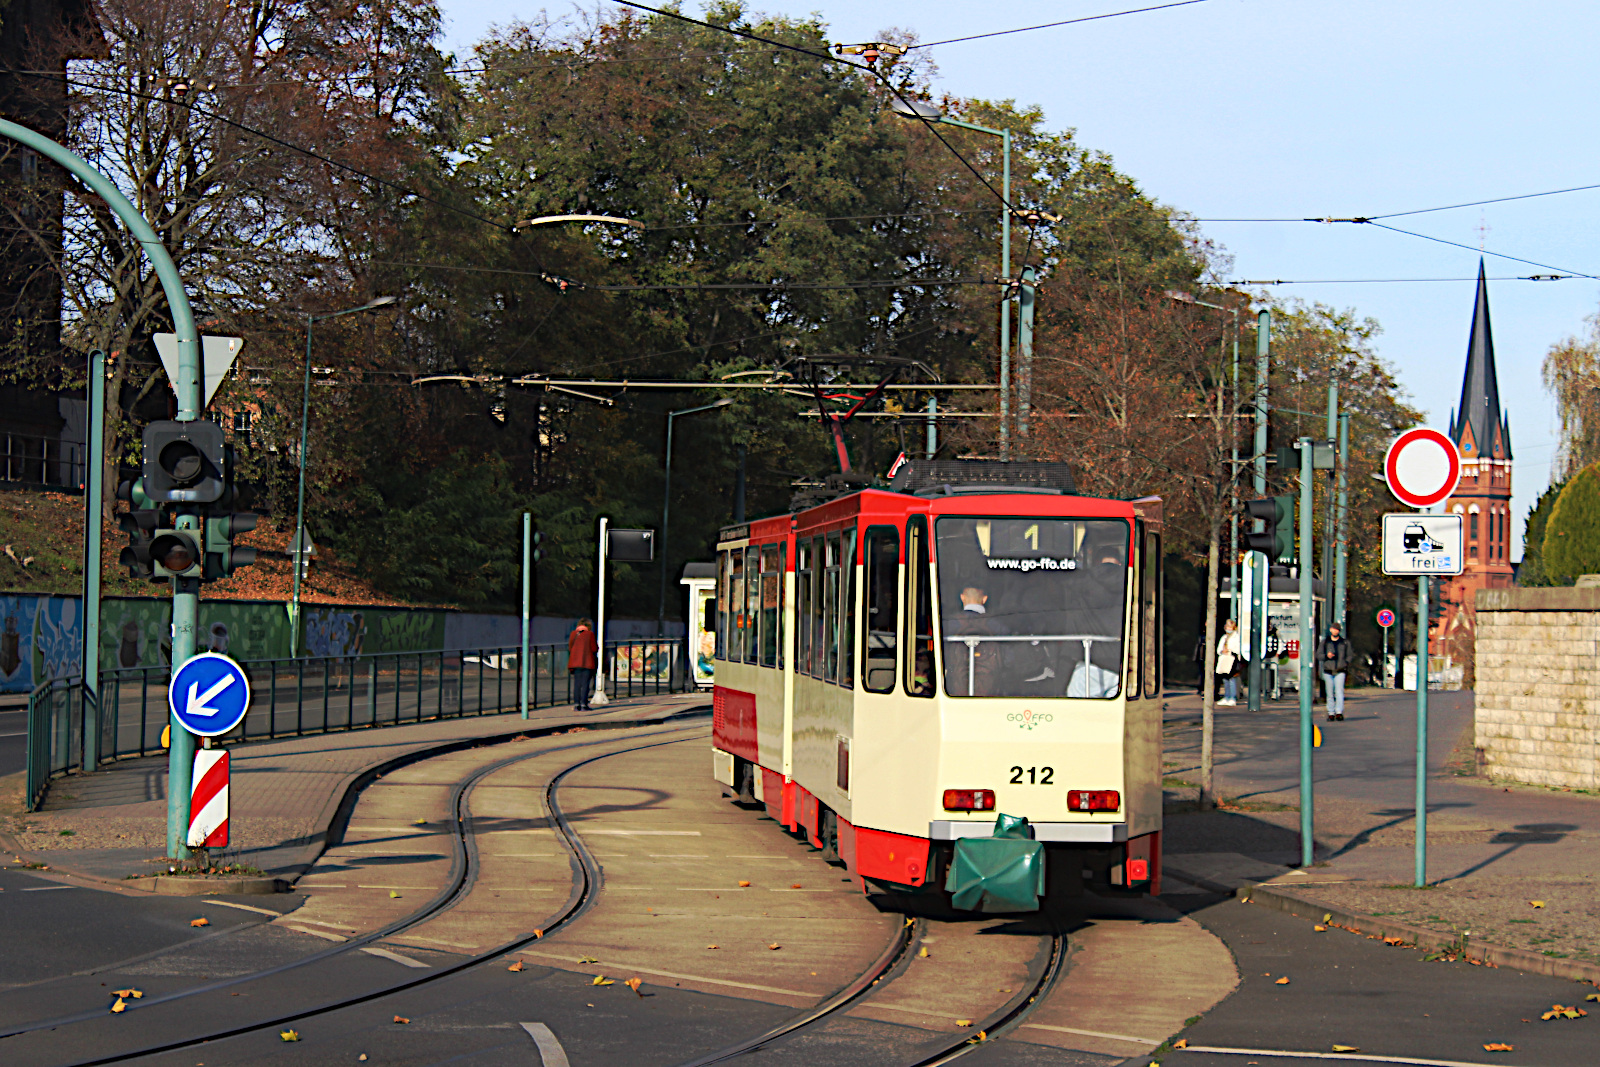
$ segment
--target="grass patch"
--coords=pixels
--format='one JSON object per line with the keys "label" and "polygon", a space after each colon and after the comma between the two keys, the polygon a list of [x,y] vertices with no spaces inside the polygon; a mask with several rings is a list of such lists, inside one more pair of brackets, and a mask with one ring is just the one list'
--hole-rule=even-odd
{"label": "grass patch", "polygon": [[1252,800],[1237,798],[1220,798],[1217,807],[1221,810],[1247,812],[1299,812],[1299,804],[1287,804],[1275,802]]}

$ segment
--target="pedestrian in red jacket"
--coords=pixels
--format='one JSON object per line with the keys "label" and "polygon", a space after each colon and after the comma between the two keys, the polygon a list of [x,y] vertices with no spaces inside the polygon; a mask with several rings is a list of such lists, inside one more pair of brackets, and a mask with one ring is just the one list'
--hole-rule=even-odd
{"label": "pedestrian in red jacket", "polygon": [[598,642],[590,619],[582,618],[569,636],[568,642],[569,658],[568,664],[572,695],[577,711],[591,711],[589,703],[598,663]]}

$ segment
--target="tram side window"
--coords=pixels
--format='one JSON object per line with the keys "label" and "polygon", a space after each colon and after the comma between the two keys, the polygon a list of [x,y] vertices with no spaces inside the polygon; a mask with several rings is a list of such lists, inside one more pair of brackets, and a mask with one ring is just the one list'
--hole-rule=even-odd
{"label": "tram side window", "polygon": [[1140,611],[1143,618],[1144,641],[1142,655],[1144,662],[1144,697],[1149,698],[1159,697],[1162,687],[1162,633],[1163,629],[1161,536],[1158,532],[1146,530],[1144,538],[1144,571],[1141,577],[1141,594]]}
{"label": "tram side window", "polygon": [[759,549],[754,546],[750,546],[745,549],[745,576],[746,616],[748,621],[744,651],[744,662],[752,664],[758,663],[759,647],[760,594],[760,562]]}
{"label": "tram side window", "polygon": [[[1136,604],[1129,621],[1131,631],[1127,648],[1131,651],[1126,655],[1124,668],[1126,677],[1124,689],[1131,699],[1138,699],[1141,692],[1141,670],[1143,666],[1142,652],[1145,629],[1144,616]],[[1135,583],[1139,582],[1145,568],[1142,554],[1144,547],[1144,521],[1136,520],[1134,524],[1131,560]],[[1136,584],[1135,596],[1140,592]]]}
{"label": "tram side window", "polygon": [[761,666],[776,667],[778,663],[780,604],[782,577],[782,546],[768,545],[761,549],[760,593],[761,599]]}
{"label": "tram side window", "polygon": [[927,522],[925,518],[917,515],[908,521],[906,529],[906,608],[907,632],[904,688],[908,695],[926,697],[934,696],[934,670],[933,610]]}
{"label": "tram side window", "polygon": [[867,530],[863,563],[865,567],[862,647],[864,686],[869,692],[890,693],[895,687],[897,649],[900,536],[896,527],[874,526]]}
{"label": "tram side window", "polygon": [[725,661],[728,657],[727,644],[729,631],[728,620],[730,600],[729,591],[730,572],[729,552],[723,551],[718,554],[718,575],[714,608],[715,612],[715,659]]}
{"label": "tram side window", "polygon": [[812,569],[810,585],[811,595],[810,610],[807,615],[805,625],[809,631],[810,651],[807,673],[819,678],[824,677],[824,632],[822,622],[824,616],[823,591],[826,562],[825,554],[825,539],[819,536],[812,540]]}
{"label": "tram side window", "polygon": [[797,567],[796,581],[797,599],[796,610],[797,625],[796,672],[810,674],[810,632],[806,622],[809,615],[811,599],[811,572],[813,559],[812,544],[809,539],[797,540]]}
{"label": "tram side window", "polygon": [[743,658],[743,645],[746,629],[743,570],[743,549],[733,549],[729,555],[728,579],[726,600],[727,628],[728,634],[726,650],[726,659],[731,662],[741,662]]}
{"label": "tram side window", "polygon": [[841,623],[839,627],[840,661],[838,680],[841,686],[853,689],[855,684],[855,622],[856,616],[855,597],[856,545],[857,531],[852,529],[844,532],[842,539],[841,578]]}
{"label": "tram side window", "polygon": [[822,620],[825,653],[823,675],[826,681],[833,682],[838,680],[838,667],[839,637],[838,628],[840,581],[840,537],[835,533],[826,536],[826,567],[824,575],[823,613]]}

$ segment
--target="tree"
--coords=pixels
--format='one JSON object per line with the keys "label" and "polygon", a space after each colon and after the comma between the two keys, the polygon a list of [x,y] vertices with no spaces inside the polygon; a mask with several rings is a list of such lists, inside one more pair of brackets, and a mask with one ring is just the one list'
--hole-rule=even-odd
{"label": "tree", "polygon": [[1553,585],[1571,585],[1582,574],[1600,573],[1600,462],[1585,467],[1575,474],[1560,491],[1545,527],[1542,548],[1543,563],[1547,579]]}
{"label": "tree", "polygon": [[1546,356],[1542,368],[1544,386],[1554,395],[1560,422],[1560,445],[1552,474],[1559,478],[1569,477],[1600,458],[1600,313],[1586,317],[1587,330],[1584,336],[1571,336],[1552,346]]}
{"label": "tree", "polygon": [[1516,584],[1521,587],[1536,587],[1554,584],[1548,576],[1543,555],[1543,543],[1548,521],[1560,494],[1567,481],[1553,482],[1543,491],[1529,510],[1525,523],[1523,539],[1523,555],[1516,572]]}

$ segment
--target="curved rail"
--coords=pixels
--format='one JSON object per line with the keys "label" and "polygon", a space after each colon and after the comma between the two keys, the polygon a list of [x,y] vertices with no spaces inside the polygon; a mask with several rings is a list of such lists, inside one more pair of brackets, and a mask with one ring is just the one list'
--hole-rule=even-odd
{"label": "curved rail", "polygon": [[[555,795],[565,777],[582,767],[609,757],[690,740],[693,735],[639,744],[592,756],[569,765],[551,779],[545,789],[545,801],[554,827],[576,861],[573,887],[565,904],[536,932],[528,931],[492,949],[412,979],[391,983],[370,991],[221,1030],[73,1062],[63,1067],[95,1067],[181,1049],[279,1026],[361,1004],[441,980],[524,947],[587,912],[602,881],[599,866],[561,812]],[[544,756],[619,740],[615,736],[521,754],[482,767],[456,785],[451,802],[458,847],[453,858],[451,877],[444,890],[411,915],[374,932],[283,965],[139,1002],[138,1010],[277,974],[346,952],[420,924],[457,905],[467,894],[476,880],[476,870],[470,860],[464,804],[471,792],[484,778],[511,765]],[[13,1027],[0,1036],[13,1036],[105,1016],[103,1009],[54,1020]],[[693,728],[677,727],[673,733]]]}

